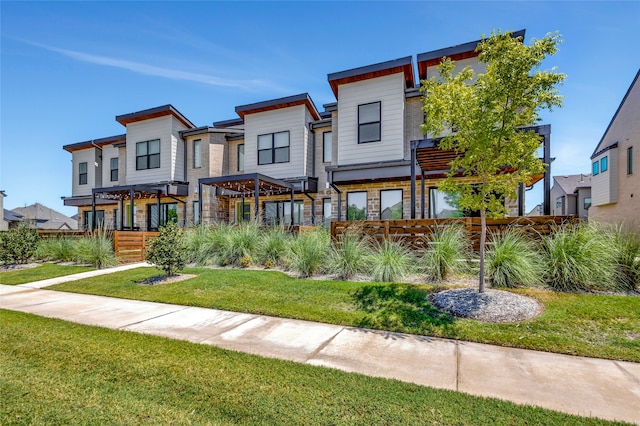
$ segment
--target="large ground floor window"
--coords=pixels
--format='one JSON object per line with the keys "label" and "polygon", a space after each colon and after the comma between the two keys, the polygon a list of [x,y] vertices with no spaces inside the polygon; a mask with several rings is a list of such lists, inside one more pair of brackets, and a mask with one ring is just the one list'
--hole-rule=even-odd
{"label": "large ground floor window", "polygon": [[403,218],[403,206],[402,202],[403,196],[403,191],[400,189],[393,189],[389,190],[380,190],[380,220],[394,220]]}
{"label": "large ground floor window", "polygon": [[158,208],[158,204],[148,204],[147,226],[149,231],[157,231],[159,227],[163,226],[170,222],[174,223],[178,223],[178,207],[177,203],[162,203],[159,210]]}
{"label": "large ground floor window", "polygon": [[366,190],[361,192],[347,192],[347,220],[367,220],[367,194]]}
{"label": "large ground floor window", "polygon": [[332,214],[332,205],[331,198],[324,198],[323,201],[323,218],[324,222],[323,222],[325,227],[329,227],[331,226]]}
{"label": "large ground floor window", "polygon": [[[90,210],[84,212],[84,229],[92,229],[93,223],[93,212]],[[96,224],[95,224],[97,228],[104,228],[104,220],[105,214],[104,210],[96,210]]]}
{"label": "large ground floor window", "polygon": [[[269,201],[263,203],[263,208],[266,225],[291,225],[291,203],[287,201]],[[304,222],[304,201],[294,201],[293,225],[302,225]]]}
{"label": "large ground floor window", "polygon": [[454,193],[443,192],[434,187],[429,188],[429,218],[457,218],[464,217],[464,213],[460,208],[458,202],[459,196]]}

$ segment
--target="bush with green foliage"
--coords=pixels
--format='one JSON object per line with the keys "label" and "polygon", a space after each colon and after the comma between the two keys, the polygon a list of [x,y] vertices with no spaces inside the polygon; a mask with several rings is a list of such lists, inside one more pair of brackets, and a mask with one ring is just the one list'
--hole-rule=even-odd
{"label": "bush with green foliage", "polygon": [[236,225],[228,226],[225,230],[221,230],[222,234],[219,241],[220,246],[217,257],[220,264],[225,266],[230,265],[237,267],[247,267],[254,263],[257,258],[261,232],[258,222],[250,221]]}
{"label": "bush with green foliage", "polygon": [[438,281],[443,280],[453,274],[467,272],[469,269],[469,261],[471,257],[471,247],[467,234],[461,226],[451,225],[436,228],[431,238],[426,241],[427,249],[422,256],[421,261],[421,265],[430,281]]}
{"label": "bush with green foliage", "polygon": [[360,228],[357,227],[349,229],[345,232],[339,235],[332,245],[329,261],[331,271],[337,274],[339,279],[348,280],[357,274],[366,271],[369,265],[369,257],[372,253],[371,244],[367,236],[363,235]]}
{"label": "bush with green foliage", "polygon": [[0,233],[0,263],[7,264],[23,264],[28,262],[34,255],[36,251],[39,238],[36,230],[25,225],[21,225],[13,229]]}
{"label": "bush with green foliage", "polygon": [[113,244],[113,239],[110,231],[100,228],[93,231],[88,235],[75,241],[74,252],[74,257],[78,262],[92,265],[98,269],[105,267],[116,265],[117,261],[114,251]]}
{"label": "bush with green foliage", "polygon": [[385,239],[374,251],[369,257],[370,269],[370,275],[373,281],[384,282],[393,282],[402,279],[404,276],[413,271],[415,263],[415,258],[409,248],[402,244],[402,242]]}
{"label": "bush with green foliage", "polygon": [[290,250],[291,268],[295,271],[302,277],[308,277],[326,268],[326,262],[330,248],[330,233],[325,229],[320,227],[308,232],[302,232],[293,242],[290,246]]}
{"label": "bush with green foliage", "polygon": [[149,241],[146,254],[146,260],[165,272],[169,276],[174,275],[180,270],[184,268],[188,260],[188,252],[184,237],[176,223],[170,222],[163,227],[159,227],[159,233],[156,237]]}
{"label": "bush with green foliage", "polygon": [[510,228],[502,233],[492,235],[490,247],[487,251],[486,264],[486,272],[489,283],[495,287],[512,287],[536,285],[543,283],[541,277],[543,272],[540,252],[537,246],[525,233]]}

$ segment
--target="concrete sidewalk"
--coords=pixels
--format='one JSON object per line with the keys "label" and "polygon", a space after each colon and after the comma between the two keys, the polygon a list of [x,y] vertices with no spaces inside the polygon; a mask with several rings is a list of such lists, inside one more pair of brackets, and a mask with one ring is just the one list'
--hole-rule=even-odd
{"label": "concrete sidewalk", "polygon": [[265,356],[332,368],[372,376],[396,379],[417,384],[534,405],[573,414],[625,421],[640,424],[640,364],[636,363],[587,358],[419,336],[217,310],[35,289],[39,283],[16,286],[0,285],[1,308],[61,319],[83,324],[156,335]]}

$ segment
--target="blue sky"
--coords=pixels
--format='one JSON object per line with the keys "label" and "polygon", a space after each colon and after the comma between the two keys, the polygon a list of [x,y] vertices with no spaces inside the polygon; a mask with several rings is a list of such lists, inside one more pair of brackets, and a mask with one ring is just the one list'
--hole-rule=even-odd
{"label": "blue sky", "polygon": [[[568,77],[560,89],[565,98],[564,108],[543,115],[543,122],[552,125],[552,175],[590,173],[589,158],[640,66],[637,29],[640,18],[640,1],[614,2],[282,2],[0,2],[1,17],[0,108],[0,189],[6,191],[5,208],[21,207],[38,202],[72,216],[77,209],[64,207],[60,197],[71,195],[71,154],[63,150],[62,145],[124,133],[126,129],[115,121],[115,116],[170,103],[198,126],[235,117],[234,106],[308,92],[320,110],[323,104],[336,101],[327,82],[327,74],[411,55],[425,52],[475,40],[495,29],[508,30],[526,29],[526,43],[558,30],[565,40],[557,54],[545,61],[544,68],[555,66]],[[527,194],[527,210],[541,201],[540,186]]]}

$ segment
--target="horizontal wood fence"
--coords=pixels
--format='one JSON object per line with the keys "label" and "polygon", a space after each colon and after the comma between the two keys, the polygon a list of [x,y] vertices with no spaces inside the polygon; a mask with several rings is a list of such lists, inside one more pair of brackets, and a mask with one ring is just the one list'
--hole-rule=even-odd
{"label": "horizontal wood fence", "polygon": [[158,232],[121,231],[113,231],[114,251],[119,262],[126,263],[130,263],[143,261],[145,258],[145,253],[148,242],[148,239],[152,239],[158,235]]}
{"label": "horizontal wood fence", "polygon": [[89,235],[90,231],[86,230],[46,230],[39,229],[37,232],[38,236],[45,239],[50,238],[59,238],[63,237],[78,238],[83,237]]}
{"label": "horizontal wood fence", "polygon": [[[390,238],[403,241],[415,249],[423,248],[432,238],[438,229],[447,226],[462,226],[473,244],[475,250],[478,250],[481,231],[481,218],[456,218],[454,219],[422,219],[371,221],[337,221],[331,223],[331,238],[335,239],[349,230],[355,230],[371,237],[379,241]],[[538,237],[550,234],[554,228],[565,223],[577,223],[579,219],[572,216],[538,216],[534,217],[510,217],[502,219],[486,219],[488,235],[492,234],[498,234],[509,228],[516,228]]]}

